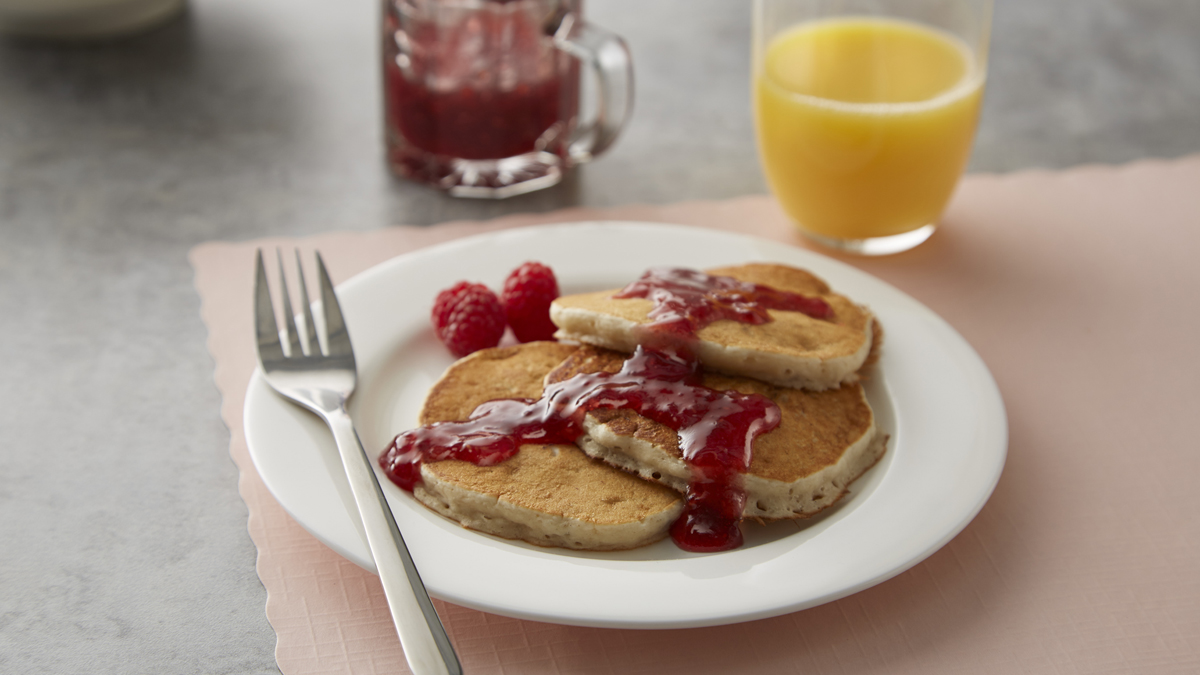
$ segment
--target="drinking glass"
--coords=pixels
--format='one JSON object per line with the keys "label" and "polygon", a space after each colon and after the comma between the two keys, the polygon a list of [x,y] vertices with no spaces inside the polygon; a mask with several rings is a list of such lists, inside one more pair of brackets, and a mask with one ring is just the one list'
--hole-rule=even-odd
{"label": "drinking glass", "polygon": [[753,22],[753,95],[756,132],[761,162],[773,193],[803,234],[828,247],[868,255],[895,253],[919,245],[933,233],[968,159],[983,96],[992,0],[755,0]]}
{"label": "drinking glass", "polygon": [[[616,139],[631,110],[633,94],[632,66],[629,52],[621,38],[583,20],[580,0],[384,0],[383,70],[386,137],[389,164],[396,173],[464,197],[502,198],[548,187],[560,181],[564,171],[603,152]],[[595,74],[595,110],[590,123],[580,124],[581,64]]]}

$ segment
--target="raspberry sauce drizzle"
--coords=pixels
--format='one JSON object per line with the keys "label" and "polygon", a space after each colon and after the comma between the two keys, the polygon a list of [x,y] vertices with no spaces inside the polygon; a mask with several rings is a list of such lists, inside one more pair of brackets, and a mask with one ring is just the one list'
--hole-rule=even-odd
{"label": "raspberry sauce drizzle", "polygon": [[643,327],[659,335],[690,339],[702,328],[718,320],[731,320],[752,324],[762,324],[771,321],[767,309],[797,311],[814,318],[827,320],[833,317],[832,308],[821,298],[809,297],[727,277],[709,275],[699,271],[681,268],[652,268],[612,297],[619,299],[642,298],[653,300],[654,306],[649,315],[651,322]]}
{"label": "raspberry sauce drizzle", "polygon": [[379,460],[387,475],[401,488],[411,491],[420,480],[420,465],[425,461],[460,459],[487,467],[512,457],[521,443],[572,444],[583,434],[583,419],[588,411],[600,409],[629,409],[678,431],[681,452],[693,471],[683,514],[670,530],[675,543],[685,550],[707,552],[734,549],[743,542],[739,524],[746,497],[740,486],[740,475],[748,469],[754,439],[779,425],[781,410],[766,397],[732,391],[718,391],[701,386],[701,375],[696,361],[671,352],[639,347],[617,373],[600,372],[580,374],[547,386],[541,399],[509,399],[490,401],[478,406],[467,422],[440,422],[398,434]]}
{"label": "raspberry sauce drizzle", "polygon": [[779,426],[781,410],[766,397],[703,388],[700,369],[690,350],[699,329],[721,319],[759,325],[772,320],[767,309],[796,311],[821,320],[833,319],[833,309],[821,298],[809,297],[739,280],[681,268],[652,268],[612,297],[617,298],[645,298],[654,301],[649,323],[639,327],[641,345],[616,374],[604,372],[582,374],[547,386],[541,399],[492,400],[477,407],[469,421],[437,423],[398,435],[379,460],[389,477],[402,488],[411,491],[420,480],[420,463],[454,458],[485,466],[497,464],[514,455],[521,443],[574,443],[583,433],[583,418],[590,409],[629,409],[678,431],[680,449],[692,472],[682,516],[671,526],[672,538],[681,549],[699,552],[715,552],[740,547],[743,537],[738,525],[747,499],[740,477],[749,467],[754,438]]}

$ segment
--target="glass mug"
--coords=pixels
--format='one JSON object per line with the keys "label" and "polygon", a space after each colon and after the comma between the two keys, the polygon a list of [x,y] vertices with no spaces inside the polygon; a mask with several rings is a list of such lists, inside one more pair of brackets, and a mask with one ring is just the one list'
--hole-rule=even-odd
{"label": "glass mug", "polygon": [[804,235],[828,247],[869,255],[896,253],[919,245],[931,235],[968,161],[985,83],[991,0],[755,0],[753,27],[753,89],[755,124],[761,162],[773,193]]}
{"label": "glass mug", "polygon": [[[614,142],[630,113],[633,97],[632,65],[628,49],[620,37],[583,21],[580,0],[385,0],[383,28],[384,111],[388,162],[395,173],[462,197],[505,198],[558,184],[567,169],[601,154]],[[580,124],[581,62],[596,75],[596,111],[590,124]]]}

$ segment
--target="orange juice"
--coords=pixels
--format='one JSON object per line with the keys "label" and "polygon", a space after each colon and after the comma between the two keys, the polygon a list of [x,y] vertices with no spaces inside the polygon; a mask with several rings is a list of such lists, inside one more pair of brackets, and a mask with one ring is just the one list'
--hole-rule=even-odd
{"label": "orange juice", "polygon": [[936,222],[967,162],[978,114],[985,77],[965,44],[948,34],[907,21],[863,18],[840,18],[803,23],[780,34],[767,45],[755,68],[754,100],[759,150],[768,181],[786,211],[807,231],[835,239],[865,239],[901,234]]}

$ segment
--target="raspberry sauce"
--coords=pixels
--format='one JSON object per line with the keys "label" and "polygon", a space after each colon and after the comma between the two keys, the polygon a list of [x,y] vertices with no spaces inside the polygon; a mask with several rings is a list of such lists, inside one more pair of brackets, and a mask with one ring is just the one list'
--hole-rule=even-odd
{"label": "raspberry sauce", "polygon": [[553,153],[565,152],[569,129],[576,121],[579,97],[579,62],[553,46],[552,38],[545,34],[543,4],[492,0],[476,3],[420,3],[420,8],[406,6],[412,3],[386,3],[383,29],[383,63],[384,118],[387,135],[402,138],[410,154],[414,151],[451,158],[477,160],[500,159],[541,150]]}
{"label": "raspberry sauce", "polygon": [[655,333],[690,339],[702,328],[718,320],[731,320],[752,324],[762,324],[771,321],[767,309],[796,311],[818,319],[832,319],[832,309],[824,300],[788,292],[723,276],[712,276],[699,271],[680,268],[652,268],[612,297],[619,299],[642,298],[653,300],[654,306],[649,315],[651,322],[644,327]]}
{"label": "raspberry sauce", "polygon": [[421,463],[457,458],[482,466],[498,464],[513,456],[522,443],[572,444],[583,434],[583,418],[590,410],[627,408],[677,431],[682,455],[692,471],[682,516],[671,526],[671,537],[682,550],[712,553],[739,547],[744,539],[738,525],[747,499],[739,477],[749,468],[755,438],[778,427],[781,410],[767,397],[703,388],[699,364],[691,354],[690,344],[699,329],[721,319],[759,325],[771,321],[768,309],[795,311],[823,320],[833,319],[833,311],[826,301],[726,277],[680,268],[652,268],[612,297],[649,299],[654,302],[643,343],[617,373],[600,372],[580,374],[546,386],[542,398],[493,400],[478,406],[467,422],[440,422],[399,434],[378,460],[388,475],[401,488],[411,491],[420,480]]}
{"label": "raspberry sauce", "polygon": [[546,134],[563,116],[564,98],[558,78],[517,86],[511,90],[484,89],[467,86],[448,91],[439,91],[409,80],[392,63],[385,69],[388,124],[416,148],[430,153],[466,159],[497,159],[514,156],[540,149],[547,140],[562,140],[566,135]]}
{"label": "raspberry sauce", "polygon": [[739,523],[746,498],[739,479],[749,466],[753,440],[777,427],[782,416],[778,407],[764,396],[703,388],[698,363],[677,353],[640,347],[617,373],[600,372],[579,374],[565,380],[547,385],[541,399],[509,399],[490,401],[477,407],[469,421],[435,423],[399,434],[378,460],[389,477],[402,488],[411,491],[420,480],[421,463],[455,458],[488,467],[512,457],[522,443],[573,444],[583,433],[583,419],[588,411],[600,409],[629,409],[678,431],[681,453],[694,472],[683,514],[670,530],[673,540],[686,551],[709,552],[732,549],[743,543]]}

